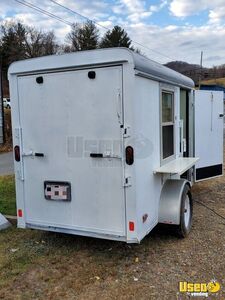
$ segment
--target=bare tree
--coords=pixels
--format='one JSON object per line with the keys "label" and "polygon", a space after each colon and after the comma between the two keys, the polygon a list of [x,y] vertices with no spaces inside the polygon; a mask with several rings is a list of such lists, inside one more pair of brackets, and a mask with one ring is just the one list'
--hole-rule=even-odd
{"label": "bare tree", "polygon": [[10,64],[15,61],[30,58],[46,55],[52,54],[56,53],[59,47],[55,40],[55,36],[53,31],[46,32],[38,31],[34,27],[26,26],[19,22],[7,22],[0,26],[0,59],[3,73],[4,91],[7,91],[7,71]]}
{"label": "bare tree", "polygon": [[65,46],[66,52],[72,52],[81,50],[80,47],[80,42],[79,44],[80,36],[80,24],[78,23],[74,23],[72,26],[70,33],[68,33],[66,37],[66,42],[69,44]]}
{"label": "bare tree", "polygon": [[53,31],[50,31],[45,33],[41,31],[39,31],[32,27],[27,27],[27,30],[25,38],[26,48],[26,56],[30,58],[54,54],[57,52],[59,46],[58,45],[55,40],[56,40],[55,35]]}
{"label": "bare tree", "polygon": [[21,23],[9,22],[1,26],[0,54],[2,58],[3,63],[6,68],[14,61],[21,60],[26,58],[30,58],[53,54],[57,52],[58,47],[55,36],[54,31],[44,32],[40,30],[36,30],[34,27],[26,26]]}

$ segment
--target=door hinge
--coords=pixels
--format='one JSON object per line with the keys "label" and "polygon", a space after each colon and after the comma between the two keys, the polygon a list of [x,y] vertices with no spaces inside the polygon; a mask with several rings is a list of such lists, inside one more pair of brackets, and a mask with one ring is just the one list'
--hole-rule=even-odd
{"label": "door hinge", "polygon": [[128,126],[124,128],[124,135],[123,133],[124,137],[125,138],[130,137],[130,127]]}
{"label": "door hinge", "polygon": [[[15,144],[19,146],[21,152],[22,150],[22,129],[21,127],[17,127],[14,132],[15,134]],[[24,170],[23,161],[23,157],[21,157],[19,164],[19,165],[20,166],[16,167],[15,172],[16,172],[19,179],[23,181],[24,179]]]}
{"label": "door hinge", "polygon": [[131,176],[127,176],[129,177],[126,177],[124,183],[124,187],[128,187],[132,185],[131,180]]}

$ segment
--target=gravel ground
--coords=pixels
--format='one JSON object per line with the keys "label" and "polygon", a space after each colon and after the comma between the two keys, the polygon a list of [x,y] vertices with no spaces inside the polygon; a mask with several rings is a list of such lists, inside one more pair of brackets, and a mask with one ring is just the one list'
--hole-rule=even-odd
{"label": "gravel ground", "polygon": [[[212,295],[208,299],[225,299],[225,220],[195,201],[194,206],[194,220],[193,229],[187,239],[179,239],[162,227],[158,227],[138,245],[128,245],[123,243],[59,234],[43,232],[32,230],[19,230],[14,227],[0,233],[0,299],[44,299],[97,299],[172,299],[190,299],[187,295],[178,293],[178,281],[207,282],[215,278],[220,284],[222,289],[217,295]],[[193,189],[194,200],[200,201],[225,217],[225,176],[212,180],[196,184]],[[196,299],[203,299],[201,296]]]}

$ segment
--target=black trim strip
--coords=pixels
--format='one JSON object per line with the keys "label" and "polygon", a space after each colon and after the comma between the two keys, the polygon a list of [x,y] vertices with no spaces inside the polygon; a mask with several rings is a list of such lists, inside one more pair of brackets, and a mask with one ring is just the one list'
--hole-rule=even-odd
{"label": "black trim strip", "polygon": [[223,174],[223,165],[221,164],[217,165],[215,165],[207,167],[200,168],[196,169],[196,180],[200,180],[212,177],[218,176]]}
{"label": "black trim strip", "polygon": [[22,73],[18,72],[13,72],[9,74],[11,75],[15,75],[18,77],[23,77],[36,75],[41,74],[39,75],[52,74],[64,73],[65,72],[80,71],[84,70],[93,69],[107,68],[116,67],[122,67],[122,64],[128,62],[127,60],[122,60],[120,61],[110,62],[93,64],[76,66],[70,67],[62,67],[46,69],[41,70],[23,71]]}

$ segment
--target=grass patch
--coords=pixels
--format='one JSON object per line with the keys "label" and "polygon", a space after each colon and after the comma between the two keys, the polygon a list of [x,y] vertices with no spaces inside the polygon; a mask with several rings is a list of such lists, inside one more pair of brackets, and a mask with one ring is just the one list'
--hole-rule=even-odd
{"label": "grass patch", "polygon": [[21,276],[25,272],[31,267],[37,263],[39,266],[39,261],[45,253],[43,249],[44,247],[44,242],[42,242],[42,233],[29,230],[19,230],[13,226],[6,230],[1,231],[0,236],[0,272],[1,276],[0,285],[0,299],[35,299],[31,297],[31,296],[27,298],[22,296],[20,297],[15,297],[11,293],[11,287],[8,291],[8,286],[10,282],[14,282],[18,276]]}
{"label": "grass patch", "polygon": [[[179,281],[183,278],[191,277],[195,281],[210,281],[214,276],[223,287],[224,283],[225,265],[224,248],[224,221],[209,210],[195,203],[194,208],[194,225],[189,237],[185,239],[179,239],[160,228],[156,229],[139,244],[135,245],[118,242],[64,234],[26,229],[18,229],[14,226],[0,232],[0,299],[9,300],[84,299],[99,299],[103,300],[114,299],[175,299],[179,298],[177,286]],[[225,175],[212,181],[206,181],[196,184],[192,196],[218,212],[225,208],[224,198],[225,190]],[[222,288],[218,295],[218,299],[224,299]],[[209,267],[209,262],[213,262]]]}
{"label": "grass patch", "polygon": [[3,214],[12,215],[16,215],[16,201],[15,184],[15,180],[14,175],[9,175],[5,176],[0,176],[0,212]]}

